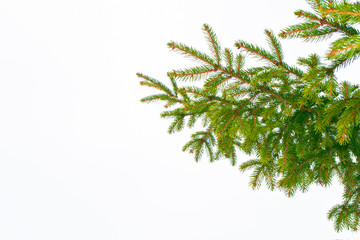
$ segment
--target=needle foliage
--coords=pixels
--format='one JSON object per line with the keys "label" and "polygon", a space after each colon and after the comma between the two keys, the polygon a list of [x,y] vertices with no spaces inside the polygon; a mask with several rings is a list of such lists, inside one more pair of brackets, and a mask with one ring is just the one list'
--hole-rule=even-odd
{"label": "needle foliage", "polygon": [[[156,89],[160,93],[143,98],[142,102],[164,101],[166,110],[160,116],[173,119],[169,129],[169,133],[180,131],[186,126],[193,127],[197,121],[201,121],[203,127],[192,134],[190,141],[184,145],[183,150],[193,154],[197,162],[205,152],[211,162],[224,158],[229,159],[232,165],[238,164],[236,154],[239,150],[256,158],[241,163],[239,167],[241,171],[251,170],[250,186],[256,190],[264,182],[269,189],[279,189],[289,196],[293,196],[297,191],[306,192],[311,184],[328,187],[335,178],[344,186],[343,201],[329,210],[328,218],[334,221],[335,231],[350,230],[357,231],[359,227],[360,175],[360,94],[359,85],[337,80],[336,71],[347,66],[358,58],[360,53],[360,34],[356,26],[360,21],[360,3],[356,2],[327,0],[307,0],[313,11],[298,10],[294,14],[301,20],[298,24],[287,27],[277,36],[270,30],[264,31],[268,46],[264,48],[242,40],[236,41],[234,50],[221,47],[216,35],[210,26],[204,25],[203,30],[210,48],[210,54],[204,53],[184,44],[176,42],[168,42],[169,49],[196,60],[199,64],[193,67],[168,72],[169,85],[140,73],[141,85]],[[314,54],[304,57],[299,57],[296,65],[286,64],[279,38],[288,39],[300,38],[306,41],[319,42],[331,38],[326,56]],[[245,58],[249,55],[258,59],[263,65],[254,67],[244,67]]]}

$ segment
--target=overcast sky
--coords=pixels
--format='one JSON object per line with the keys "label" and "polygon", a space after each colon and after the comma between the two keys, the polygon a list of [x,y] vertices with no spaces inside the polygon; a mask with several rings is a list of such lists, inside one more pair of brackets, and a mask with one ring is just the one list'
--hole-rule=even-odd
{"label": "overcast sky", "polygon": [[[195,164],[192,156],[180,150],[189,137],[190,131],[173,135],[167,135],[168,121],[161,119],[159,114],[163,109],[161,104],[141,104],[139,99],[152,93],[151,89],[140,87],[136,72],[141,72],[161,80],[166,80],[166,72],[172,69],[195,64],[168,50],[166,43],[172,40],[187,43],[200,49],[208,48],[201,30],[203,23],[211,24],[223,46],[233,47],[235,41],[241,39],[264,45],[263,29],[269,28],[277,32],[282,28],[297,21],[293,14],[295,9],[308,8],[304,0],[257,0],[251,1],[239,0],[207,1],[185,0],[155,1],[91,0],[33,1],[3,0],[0,5],[0,239],[9,240],[109,240],[141,240],[145,239],[168,240],[261,240],[265,239],[288,240],[313,239],[320,240],[356,240],[360,235],[349,232],[336,233],[325,215],[333,205],[341,202],[342,188],[335,184],[327,189],[312,187],[308,193],[289,198],[277,191],[271,192],[263,188],[254,192],[248,185],[249,173],[242,174],[226,160],[210,164],[205,158]],[[325,51],[325,46],[286,40],[283,44],[287,59],[293,63],[298,55]],[[352,70],[341,75],[354,83],[358,81],[359,73]],[[251,156],[239,155],[238,162],[249,160]]]}

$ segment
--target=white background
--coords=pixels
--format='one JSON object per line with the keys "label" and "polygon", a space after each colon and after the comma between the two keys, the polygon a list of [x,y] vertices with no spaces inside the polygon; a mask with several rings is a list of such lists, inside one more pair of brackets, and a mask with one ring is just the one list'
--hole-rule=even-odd
{"label": "white background", "polygon": [[[326,215],[331,206],[341,202],[342,189],[337,184],[327,189],[312,187],[308,193],[289,198],[277,191],[271,192],[263,188],[254,192],[248,185],[249,173],[242,174],[226,160],[208,164],[207,158],[196,164],[191,155],[182,152],[181,147],[188,139],[190,131],[170,136],[166,133],[169,121],[160,119],[159,114],[163,109],[161,104],[143,105],[138,99],[153,93],[151,89],[141,87],[135,72],[141,72],[161,80],[166,80],[166,72],[179,67],[195,65],[190,61],[168,50],[166,43],[171,40],[187,43],[202,50],[208,49],[201,30],[202,24],[207,23],[213,27],[223,46],[232,47],[235,41],[241,39],[264,45],[263,29],[270,28],[278,33],[283,28],[298,21],[292,13],[297,9],[308,8],[304,0],[208,1],[181,0],[129,1],[116,0],[96,1],[92,0],[32,1],[3,0],[0,4],[0,239],[9,240],[88,239],[155,240],[226,240],[245,239],[250,240],[357,239],[359,235],[347,231],[336,233]],[[287,40],[283,44],[288,61],[293,64],[297,56],[304,56],[315,51],[321,53],[326,49],[326,44],[316,45]],[[340,76],[354,82],[360,77],[353,66]],[[249,159],[249,156],[239,155],[239,162]]]}

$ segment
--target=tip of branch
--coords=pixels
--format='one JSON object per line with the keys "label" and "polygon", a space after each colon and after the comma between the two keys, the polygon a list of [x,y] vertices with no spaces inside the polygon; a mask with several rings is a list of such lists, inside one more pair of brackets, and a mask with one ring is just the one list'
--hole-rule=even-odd
{"label": "tip of branch", "polygon": [[302,13],[301,9],[300,11],[297,11],[293,13],[298,17],[300,17]]}
{"label": "tip of branch", "polygon": [[168,46],[169,47],[173,50],[175,49],[175,45],[174,42],[171,42],[167,43]]}
{"label": "tip of branch", "polygon": [[242,46],[243,48],[243,42],[236,42],[235,45],[239,50]]}
{"label": "tip of branch", "polygon": [[272,33],[271,30],[267,29],[264,30],[266,34],[271,34]]}

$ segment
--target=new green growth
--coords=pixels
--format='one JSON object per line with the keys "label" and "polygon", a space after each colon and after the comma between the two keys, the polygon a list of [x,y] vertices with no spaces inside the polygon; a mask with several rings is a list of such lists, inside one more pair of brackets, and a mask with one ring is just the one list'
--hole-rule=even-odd
{"label": "new green growth", "polygon": [[[193,154],[197,162],[205,152],[211,162],[223,158],[229,159],[232,165],[236,165],[236,152],[239,150],[257,158],[240,163],[240,171],[251,170],[250,184],[255,190],[264,181],[269,189],[281,189],[287,196],[292,196],[298,191],[304,192],[313,184],[327,187],[336,177],[344,188],[342,203],[334,206],[328,213],[328,218],[334,221],[335,231],[346,229],[355,231],[359,229],[360,173],[360,86],[344,81],[337,81],[336,70],[344,68],[358,58],[360,53],[360,31],[355,27],[360,21],[360,3],[352,3],[348,1],[318,0],[307,0],[313,10],[312,12],[301,10],[295,12],[301,23],[285,28],[278,36],[285,39],[301,38],[305,41],[320,42],[333,36],[325,57],[314,54],[304,57],[299,57],[295,66],[286,63],[279,39],[271,30],[265,30],[265,36],[269,46],[264,48],[242,40],[235,43],[236,51],[221,47],[214,32],[208,25],[204,25],[203,29],[211,50],[211,56],[181,43],[173,42],[168,43],[169,48],[183,55],[193,58],[199,65],[189,68],[168,72],[169,87],[162,82],[140,73],[141,84],[159,90],[159,94],[143,97],[142,102],[164,101],[167,111],[161,113],[161,117],[174,119],[169,128],[169,133],[181,131],[186,125],[191,128],[199,119],[203,127],[192,134],[190,141],[184,145],[183,150]],[[261,66],[244,68],[244,62],[247,55],[255,57],[262,62]],[[192,81],[201,81],[202,87],[191,86]],[[179,81],[187,82],[184,87],[178,87]]]}

